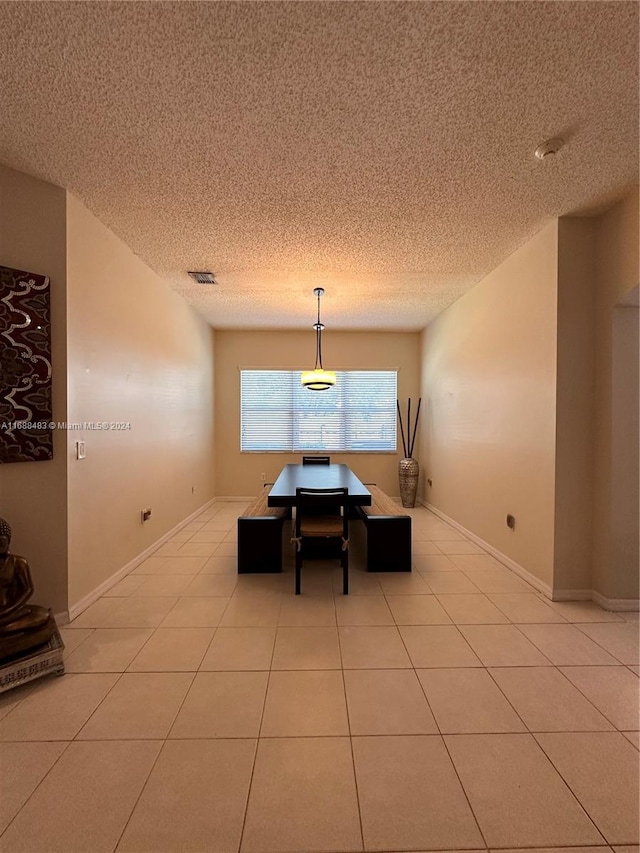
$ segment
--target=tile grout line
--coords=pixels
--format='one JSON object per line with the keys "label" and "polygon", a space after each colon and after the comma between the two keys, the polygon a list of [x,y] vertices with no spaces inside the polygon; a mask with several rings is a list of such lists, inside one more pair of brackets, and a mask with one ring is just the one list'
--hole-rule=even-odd
{"label": "tile grout line", "polygon": [[[583,691],[580,687],[572,682],[562,671],[561,666],[569,669],[574,667],[577,668],[582,667],[582,665],[556,665],[556,668],[560,673],[595,709],[599,713],[613,726],[616,732],[620,732],[622,731],[606,713],[595,705],[595,703]],[[618,667],[618,665],[604,665],[593,665],[593,668],[600,667],[608,669],[617,668],[627,668],[622,665]]]}
{"label": "tile grout line", "polygon": [[117,850],[130,823],[134,813],[139,803],[148,784],[152,774],[164,750],[167,743],[167,738],[162,739],[149,739],[149,741],[155,740],[159,740],[161,744],[158,750],[155,758],[151,765],[149,772],[140,788],[138,795],[133,803],[125,822],[113,848],[113,853]]}
{"label": "tile grout line", "polygon": [[[337,626],[337,634],[340,659],[340,670],[342,678],[343,691],[347,721],[347,725],[351,758],[358,815],[358,822],[360,831],[361,849],[365,851],[364,832],[360,795],[354,749],[353,738],[347,693],[345,676],[345,672],[342,655],[342,647],[340,637],[339,626]],[[335,609],[335,594],[334,596],[334,611]]]}
{"label": "tile grout line", "polygon": [[265,689],[257,735],[255,741],[255,746],[253,760],[247,790],[242,823],[238,845],[238,853],[242,848],[248,813],[248,808],[250,800],[261,737],[268,694],[271,681],[271,677],[276,645],[277,641],[278,624],[282,606],[282,598],[276,621],[273,643],[267,676],[267,683]]}
{"label": "tile grout line", "polygon": [[[585,637],[598,646],[605,652],[625,666],[632,666],[638,664],[628,664],[608,649],[602,645],[602,643],[592,637],[580,627],[583,625],[604,624],[616,624],[615,622],[603,623],[579,623],[572,623]],[[628,624],[625,619],[622,624]]]}
{"label": "tile grout line", "polygon": [[605,844],[609,844],[596,822],[591,816],[576,793],[566,779],[560,770],[555,764],[536,736],[533,733],[531,736],[539,749],[555,772],[561,780],[584,814],[593,826],[598,835],[603,839]]}
{"label": "tile grout line", "polygon": [[[486,848],[488,848],[487,840],[478,819],[472,806],[467,792],[463,784],[450,752],[439,722],[429,700],[425,689],[420,679],[413,661],[405,644],[406,651],[412,666],[414,676],[417,680],[433,719],[436,726],[438,735],[449,760],[464,796],[474,821]],[[404,639],[400,633],[401,638],[404,644]]]}
{"label": "tile grout line", "polygon": [[[65,747],[61,750],[60,754],[53,763],[49,769],[35,786],[25,801],[19,808],[0,834],[0,841],[5,834],[27,805],[49,776],[70,747],[73,741],[66,741]],[[29,743],[33,743],[35,741],[28,741]]]}

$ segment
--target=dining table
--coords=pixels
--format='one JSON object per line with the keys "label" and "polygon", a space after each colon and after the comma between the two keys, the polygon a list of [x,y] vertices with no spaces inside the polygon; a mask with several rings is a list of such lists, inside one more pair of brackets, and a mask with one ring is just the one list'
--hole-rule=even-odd
{"label": "dining table", "polygon": [[370,506],[372,501],[370,492],[346,464],[313,465],[295,464],[286,464],[270,490],[267,501],[268,505],[274,507],[293,507],[296,502],[296,489],[300,487],[318,489],[347,488],[347,506]]}

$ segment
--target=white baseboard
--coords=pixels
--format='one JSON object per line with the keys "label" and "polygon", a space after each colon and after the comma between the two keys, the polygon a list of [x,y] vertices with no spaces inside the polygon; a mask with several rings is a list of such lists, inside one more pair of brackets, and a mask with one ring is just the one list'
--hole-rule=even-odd
{"label": "white baseboard", "polygon": [[555,590],[553,596],[553,601],[563,602],[564,601],[593,601],[605,610],[610,611],[622,611],[627,612],[640,610],[640,599],[629,599],[609,598],[595,590],[587,589],[579,590]]}
{"label": "white baseboard", "polygon": [[219,502],[240,502],[247,503],[256,499],[256,494],[248,496],[216,496],[215,500]]}
{"label": "white baseboard", "polygon": [[523,567],[467,529],[437,508],[420,498],[419,502],[435,515],[465,535],[465,537],[476,543],[532,586],[545,595],[549,600],[561,602],[566,601],[593,601],[606,610],[627,612],[640,610],[640,599],[620,599],[608,598],[596,591],[591,589],[561,590],[554,590]]}
{"label": "white baseboard", "polygon": [[631,612],[640,610],[640,599],[624,599],[608,598],[596,591],[592,591],[592,599],[604,609],[612,611],[616,611]]}
{"label": "white baseboard", "polygon": [[419,502],[437,516],[460,532],[464,534],[465,538],[469,539],[477,544],[520,577],[548,598],[552,600],[552,591],[551,587],[506,555],[501,552],[489,543],[464,527],[452,518],[434,506],[423,500]]}
{"label": "white baseboard", "polygon": [[220,498],[212,498],[180,522],[130,561],[75,604],[70,607],[68,613],[64,612],[55,616],[57,622],[62,625],[66,624],[74,619],[136,567],[155,552],[160,546],[166,542],[207,508],[216,502]]}
{"label": "white baseboard", "polygon": [[564,589],[554,590],[551,600],[559,602],[570,601],[589,601],[593,599],[593,591],[589,589]]}

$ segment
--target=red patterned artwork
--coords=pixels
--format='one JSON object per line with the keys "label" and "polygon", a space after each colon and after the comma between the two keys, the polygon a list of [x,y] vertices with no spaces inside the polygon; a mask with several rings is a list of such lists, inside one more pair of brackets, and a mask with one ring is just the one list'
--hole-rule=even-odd
{"label": "red patterned artwork", "polygon": [[49,277],[0,266],[0,463],[50,460],[53,454],[52,421],[50,310]]}

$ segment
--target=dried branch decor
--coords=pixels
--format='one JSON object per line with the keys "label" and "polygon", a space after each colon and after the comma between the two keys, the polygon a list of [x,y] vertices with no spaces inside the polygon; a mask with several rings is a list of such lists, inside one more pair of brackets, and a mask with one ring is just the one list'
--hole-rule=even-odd
{"label": "dried branch decor", "polygon": [[412,458],[413,454],[421,405],[421,397],[419,397],[418,404],[412,431],[411,428],[411,398],[408,398],[407,415],[407,431],[406,436],[408,440],[408,445],[405,439],[405,433],[403,419],[399,401],[397,399],[397,408],[404,454],[404,458]]}

